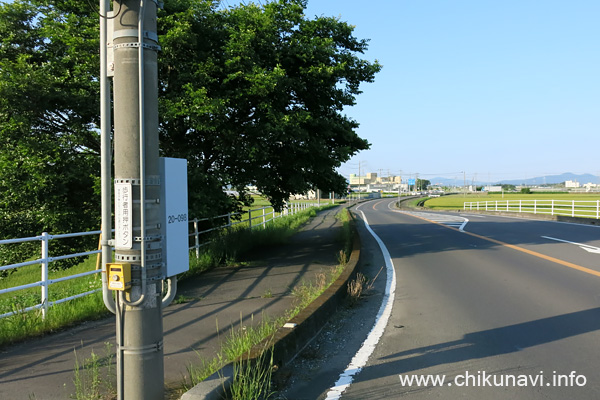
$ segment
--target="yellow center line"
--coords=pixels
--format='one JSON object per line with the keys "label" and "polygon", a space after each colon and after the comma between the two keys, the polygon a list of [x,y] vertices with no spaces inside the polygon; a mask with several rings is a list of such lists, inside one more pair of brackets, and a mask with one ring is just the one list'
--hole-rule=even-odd
{"label": "yellow center line", "polygon": [[487,241],[506,247],[558,264],[570,268],[592,275],[600,277],[600,271],[593,270],[573,263],[562,260],[549,256],[530,250],[494,239],[476,234],[471,232],[463,231],[453,227],[419,216],[408,214],[412,216],[444,227],[453,230]]}

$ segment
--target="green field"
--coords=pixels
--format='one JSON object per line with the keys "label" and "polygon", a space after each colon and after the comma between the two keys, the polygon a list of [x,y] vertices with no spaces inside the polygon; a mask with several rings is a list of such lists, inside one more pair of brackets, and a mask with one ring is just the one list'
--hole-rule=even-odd
{"label": "green field", "polygon": [[465,195],[461,194],[451,195],[428,199],[424,205],[427,208],[439,210],[450,210],[463,209],[464,202],[503,201],[525,200],[529,201],[538,200],[558,200],[595,201],[600,200],[600,193],[591,194],[553,193],[528,194],[514,193],[499,194],[469,194]]}

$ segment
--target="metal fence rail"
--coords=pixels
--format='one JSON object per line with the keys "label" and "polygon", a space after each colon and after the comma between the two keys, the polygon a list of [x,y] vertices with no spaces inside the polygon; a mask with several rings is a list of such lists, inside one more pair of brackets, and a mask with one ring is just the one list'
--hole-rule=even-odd
{"label": "metal fence rail", "polygon": [[[40,236],[16,239],[0,240],[0,245],[30,242],[37,241],[41,241],[41,258],[34,260],[4,266],[0,267],[0,271],[15,269],[30,265],[41,264],[41,280],[37,282],[4,289],[0,290],[0,295],[16,291],[27,289],[34,287],[41,287],[41,300],[39,304],[25,308],[21,311],[30,311],[38,309],[42,309],[42,317],[45,318],[49,307],[53,305],[94,293],[102,289],[98,289],[75,295],[66,297],[53,302],[49,302],[49,288],[52,284],[90,275],[101,272],[96,270],[54,279],[49,279],[49,264],[54,261],[96,254],[101,252],[101,250],[96,250],[52,257],[49,252],[49,243],[51,240],[92,235],[99,235],[101,231],[92,231],[90,232],[74,233],[55,235],[51,235],[44,231]],[[17,314],[17,310],[0,315],[1,318]]]}
{"label": "metal fence rail", "polygon": [[[312,207],[319,207],[321,203],[307,203],[299,202],[297,203],[290,203],[282,212],[278,213],[271,206],[254,209],[239,213],[231,213],[215,217],[200,219],[194,219],[190,221],[191,224],[189,237],[194,239],[189,247],[190,250],[195,249],[196,257],[199,257],[200,248],[210,243],[210,240],[201,241],[201,237],[211,232],[220,230],[239,225],[246,225],[250,230],[261,226],[265,227],[267,223],[284,216],[296,214]],[[200,223],[207,221],[217,221],[223,220],[228,222],[205,229],[200,230]]]}
{"label": "metal fence rail", "polygon": [[554,215],[591,218],[600,219],[600,200],[589,200],[585,201],[575,200],[547,200],[536,199],[532,200],[517,200],[465,202],[463,206],[463,210],[499,211]]}
{"label": "metal fence rail", "polygon": [[[40,303],[20,310],[0,314],[0,319],[22,312],[26,312],[41,309],[43,318],[45,318],[49,307],[58,304],[95,293],[102,290],[101,288],[84,292],[53,301],[49,301],[49,291],[52,284],[100,273],[99,269],[54,279],[49,279],[49,266],[52,262],[65,259],[91,255],[101,253],[101,249],[65,255],[51,255],[49,249],[49,242],[53,240],[93,235],[100,235],[101,231],[95,231],[52,235],[46,232],[34,237],[0,240],[0,246],[4,245],[31,242],[41,242],[41,257],[37,259],[8,265],[0,266],[0,271],[4,271],[39,264],[41,268],[41,279],[36,282],[4,289],[0,289],[0,295],[41,286]],[[190,232],[189,236],[193,244],[189,246],[190,250],[195,249],[196,255],[199,258],[199,249],[210,242],[208,239],[202,243],[202,237],[211,232],[242,224],[246,224],[250,230],[265,225],[269,222],[287,215],[292,215],[312,207],[319,206],[323,203],[290,203],[282,212],[278,213],[271,207],[264,207],[247,211],[243,213],[232,213],[210,218],[190,220]],[[205,229],[200,229],[203,222],[215,226]],[[225,223],[218,223],[221,219]]]}

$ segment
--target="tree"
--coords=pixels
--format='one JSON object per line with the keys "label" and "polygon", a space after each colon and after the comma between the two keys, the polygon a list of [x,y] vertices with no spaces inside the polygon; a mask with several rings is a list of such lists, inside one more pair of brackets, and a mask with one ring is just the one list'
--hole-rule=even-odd
{"label": "tree", "polygon": [[416,179],[416,188],[418,188],[418,190],[427,190],[427,189],[431,184],[430,180]]}
{"label": "tree", "polygon": [[[164,47],[159,75],[168,80],[161,93],[161,141],[164,153],[187,158],[190,166],[190,182],[204,189],[192,193],[191,206],[199,215],[208,212],[206,199],[212,197],[213,206],[220,203],[227,208],[248,204],[247,185],[255,185],[279,208],[293,193],[302,193],[314,188],[342,193],[346,185],[345,179],[334,170],[357,152],[368,148],[368,142],[356,135],[357,122],[342,114],[343,107],[353,105],[361,82],[371,82],[382,66],[359,59],[358,55],[366,50],[368,42],[352,37],[353,27],[334,18],[307,19],[304,14],[306,0],[281,0],[261,6],[248,4],[215,13],[213,2],[182,1],[166,3],[164,14],[160,16],[161,43]],[[221,188],[232,185],[240,194],[239,198],[225,200]]]}
{"label": "tree", "polygon": [[[99,196],[94,189],[98,170],[98,135],[94,129],[98,120],[98,83],[93,78],[98,66],[98,51],[97,24],[88,17],[88,10],[75,1],[53,1],[52,5],[46,2],[16,1],[12,4],[0,4],[0,193],[0,239],[39,235],[43,230],[53,233],[74,232],[99,228]],[[39,252],[39,243],[32,245],[13,245],[0,247],[0,264],[19,262]],[[90,237],[52,242],[53,254],[72,251],[82,245],[91,245],[95,239]],[[67,267],[77,260],[65,260],[51,265],[55,267]]]}
{"label": "tree", "polygon": [[[188,159],[190,213],[192,217],[212,216],[235,210],[253,201],[245,187],[255,184],[278,208],[293,194],[315,188],[342,193],[346,186],[345,179],[334,169],[370,144],[355,133],[358,123],[343,114],[344,107],[354,105],[361,82],[371,82],[381,67],[377,62],[370,63],[358,57],[367,49],[367,41],[354,38],[352,26],[335,18],[320,17],[312,20],[305,17],[306,0],[278,0],[260,6],[252,4],[222,10],[214,0],[168,0],[159,14],[159,34],[162,50],[159,56],[159,94],[161,151],[164,156],[181,157]],[[74,0],[17,0],[0,6],[0,189],[4,195],[0,201],[0,238],[31,236],[45,230],[54,233],[99,229],[100,200],[98,188],[99,164],[99,43],[98,16],[91,3]],[[0,263],[14,262],[17,251],[0,252]],[[237,188],[239,197],[227,196],[223,188]],[[69,243],[64,249],[83,243]]]}

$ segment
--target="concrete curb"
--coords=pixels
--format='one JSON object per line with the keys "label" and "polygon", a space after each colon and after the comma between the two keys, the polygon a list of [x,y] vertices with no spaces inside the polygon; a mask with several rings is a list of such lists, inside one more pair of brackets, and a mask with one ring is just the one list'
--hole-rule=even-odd
{"label": "concrete curb", "polygon": [[[290,327],[281,327],[271,336],[254,346],[245,354],[239,358],[245,360],[255,360],[263,353],[265,348],[272,348],[273,354],[273,363],[279,369],[290,363],[321,331],[326,322],[342,303],[346,297],[347,291],[347,283],[355,276],[360,256],[360,239],[353,221],[353,249],[349,261],[341,275],[331,284],[329,288],[285,325]],[[225,392],[231,385],[233,381],[233,364],[230,363],[182,395],[181,400],[219,400],[225,398]]]}

